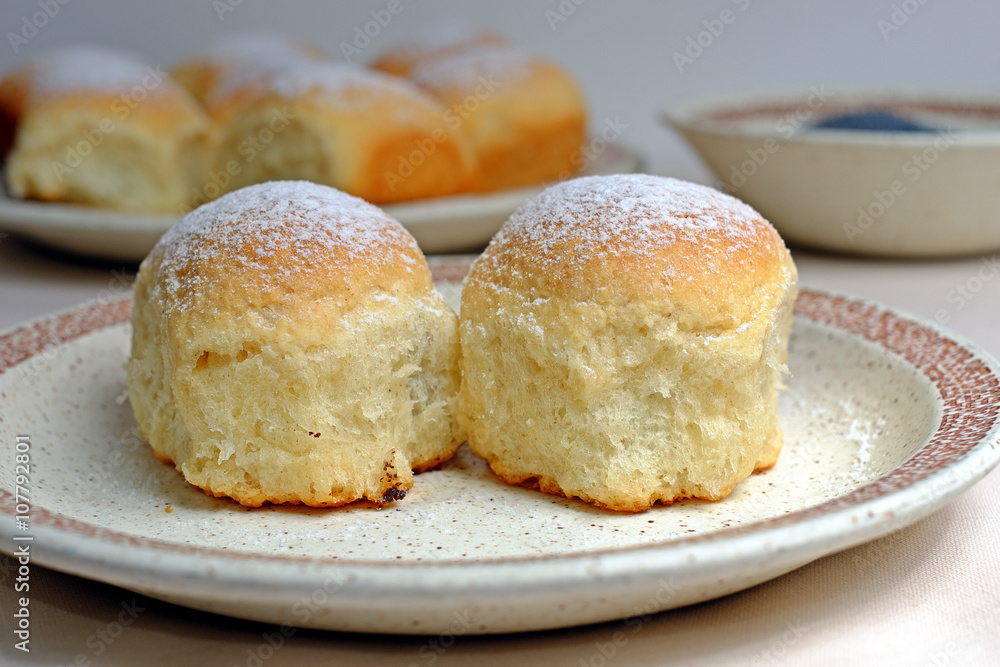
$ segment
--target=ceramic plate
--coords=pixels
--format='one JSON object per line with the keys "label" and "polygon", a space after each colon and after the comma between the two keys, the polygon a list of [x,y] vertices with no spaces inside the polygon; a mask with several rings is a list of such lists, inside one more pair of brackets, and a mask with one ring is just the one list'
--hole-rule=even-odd
{"label": "ceramic plate", "polygon": [[[185,483],[173,467],[159,462],[138,435],[124,394],[131,302],[123,299],[91,304],[23,326],[0,337],[0,437],[8,453],[0,461],[0,549],[11,551],[14,536],[31,536],[32,562],[195,608],[254,620],[336,630],[396,633],[495,633],[561,627],[640,615],[710,599],[758,584],[823,556],[901,528],[934,511],[983,476],[1000,459],[1000,387],[997,364],[978,349],[941,330],[866,301],[806,289],[798,301],[790,352],[791,377],[780,401],[787,442],[776,468],[743,481],[726,500],[716,503],[687,501],[632,516],[501,484],[466,448],[439,470],[420,475],[404,500],[380,510],[364,504],[329,510],[277,507],[250,509],[206,495]],[[16,530],[14,451],[19,434],[30,442],[30,528]],[[469,260],[455,257],[431,261],[441,290],[454,303]]]}
{"label": "ceramic plate", "polygon": [[[0,195],[0,228],[54,248],[93,257],[134,262],[141,261],[163,233],[180,219],[176,216],[125,213],[65,204],[18,200]],[[426,254],[468,251],[485,246],[509,215],[524,201],[542,190],[542,185],[491,194],[452,196],[388,205],[382,207],[403,224],[416,239]],[[598,175],[633,172],[640,168],[640,160],[636,154],[619,145],[602,144],[606,147],[591,160],[583,175]]]}

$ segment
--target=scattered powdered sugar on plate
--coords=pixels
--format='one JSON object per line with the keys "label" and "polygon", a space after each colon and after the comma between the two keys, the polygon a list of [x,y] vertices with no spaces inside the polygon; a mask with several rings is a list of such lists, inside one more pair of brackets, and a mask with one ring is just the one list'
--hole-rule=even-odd
{"label": "scattered powdered sugar on plate", "polygon": [[[281,284],[284,278],[314,266],[347,268],[360,260],[376,269],[404,263],[410,272],[416,271],[420,254],[415,241],[401,225],[373,204],[330,187],[304,181],[275,181],[243,188],[202,206],[186,216],[163,236],[150,256],[156,256],[162,250],[160,276],[175,309],[191,308],[191,304],[175,297],[185,288],[189,294],[199,292],[200,284],[216,278],[189,271],[191,267],[203,263],[209,265],[225,260],[228,265],[249,269],[260,281],[259,289],[265,292]],[[293,264],[276,265],[274,255],[290,248],[297,261]]]}

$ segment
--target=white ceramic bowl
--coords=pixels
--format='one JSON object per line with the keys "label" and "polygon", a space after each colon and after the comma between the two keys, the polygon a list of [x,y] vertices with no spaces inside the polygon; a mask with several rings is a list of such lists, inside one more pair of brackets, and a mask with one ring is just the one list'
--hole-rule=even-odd
{"label": "white ceramic bowl", "polygon": [[[816,86],[794,94],[744,96],[675,107],[662,115],[696,149],[719,178],[718,186],[751,204],[769,219],[789,242],[832,251],[879,256],[926,257],[983,253],[1000,249],[1000,96],[838,91]],[[831,115],[878,108],[937,130],[933,132],[896,132],[812,128],[813,124]]]}

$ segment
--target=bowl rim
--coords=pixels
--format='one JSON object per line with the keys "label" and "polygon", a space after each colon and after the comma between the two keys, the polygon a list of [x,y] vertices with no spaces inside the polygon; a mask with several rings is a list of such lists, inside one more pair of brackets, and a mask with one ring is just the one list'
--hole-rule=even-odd
{"label": "bowl rim", "polygon": [[[765,140],[772,137],[784,143],[827,144],[866,147],[874,146],[929,147],[946,135],[950,144],[972,147],[1000,147],[1000,94],[989,89],[949,88],[934,89],[896,86],[839,87],[814,84],[807,87],[713,95],[661,106],[658,114],[660,121],[685,135],[691,133]],[[793,110],[808,105],[809,98],[823,93],[843,101],[844,105],[881,104],[928,104],[989,107],[997,119],[996,129],[964,131],[947,128],[933,132],[880,131],[830,128],[810,128],[809,132],[782,133],[777,125],[783,117],[776,117],[775,127],[770,129],[748,128],[741,123],[706,117],[710,114],[758,110],[762,113],[776,106],[789,107]],[[804,125],[808,119],[797,124]]]}

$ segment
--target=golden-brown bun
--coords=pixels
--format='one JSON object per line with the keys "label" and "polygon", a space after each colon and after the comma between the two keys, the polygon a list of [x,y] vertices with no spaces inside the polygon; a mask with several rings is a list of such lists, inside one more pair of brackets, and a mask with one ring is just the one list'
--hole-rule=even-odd
{"label": "golden-brown bun", "polygon": [[578,172],[580,150],[585,138],[586,112],[584,99],[573,78],[558,65],[505,46],[493,46],[464,50],[452,56],[434,60],[413,70],[410,75],[413,81],[439,99],[447,109],[446,121],[470,138],[479,161],[481,191],[503,190],[563,178]]}
{"label": "golden-brown bun", "polygon": [[4,159],[13,146],[16,135],[17,127],[24,113],[30,93],[32,82],[35,78],[36,62],[28,62],[15,67],[8,71],[0,81],[0,160]]}
{"label": "golden-brown bun", "polygon": [[203,53],[186,58],[176,65],[171,73],[171,77],[211,111],[222,90],[237,87],[241,82],[280,67],[285,67],[298,62],[311,62],[328,60],[329,56],[316,46],[280,34],[266,33],[243,33],[224,37]]}
{"label": "golden-brown bun", "polygon": [[459,399],[460,420],[473,451],[486,459],[503,480],[577,498],[614,510],[643,511],[653,504],[686,498],[721,499],[751,472],[774,464],[783,441],[775,408],[798,281],[795,267],[778,233],[750,207],[710,188],[647,174],[579,178],[548,189],[517,210],[473,266],[464,286],[460,325],[463,381]]}
{"label": "golden-brown bun", "polygon": [[197,102],[159,70],[123,53],[92,47],[75,47],[62,50],[12,71],[0,86],[0,103],[7,118],[14,121],[14,143],[8,158],[5,175],[10,192],[14,197],[78,203],[136,212],[176,212],[185,205],[193,189],[202,182],[209,134],[209,121]]}
{"label": "golden-brown bun", "polygon": [[168,232],[141,265],[135,286],[132,353],[129,363],[129,396],[139,428],[159,457],[173,461],[189,482],[216,496],[228,496],[250,507],[266,502],[332,506],[364,498],[379,504],[401,498],[413,483],[412,471],[430,468],[451,457],[460,442],[454,429],[453,406],[458,387],[456,317],[434,289],[425,259],[410,234],[378,208],[328,187],[302,182],[277,182],[248,187],[199,208]]}
{"label": "golden-brown bun", "polygon": [[374,68],[396,76],[408,77],[416,68],[445,57],[452,56],[467,49],[489,45],[503,45],[508,43],[507,38],[490,27],[470,25],[459,22],[445,22],[413,34],[382,53],[372,64]]}
{"label": "golden-brown bun", "polygon": [[405,80],[343,63],[302,63],[266,73],[232,90],[221,104],[231,108],[227,122],[220,130],[213,173],[230,175],[228,186],[231,190],[252,183],[281,179],[301,179],[326,184],[378,204],[468,191],[476,175],[474,152],[464,136],[447,127],[440,103]]}

